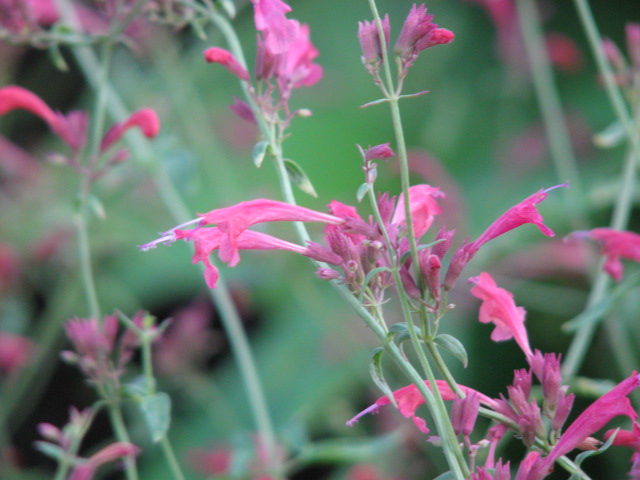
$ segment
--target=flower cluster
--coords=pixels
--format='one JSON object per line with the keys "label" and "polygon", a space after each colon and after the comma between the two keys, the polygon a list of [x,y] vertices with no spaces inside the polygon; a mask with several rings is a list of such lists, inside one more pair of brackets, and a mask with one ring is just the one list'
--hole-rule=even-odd
{"label": "flower cluster", "polygon": [[[400,71],[399,78],[404,78],[421,51],[434,46],[447,44],[453,41],[455,35],[449,30],[440,27],[432,21],[435,16],[428,14],[424,3],[418,6],[414,4],[406,18],[394,48],[394,54],[400,65]],[[390,38],[390,26],[388,16],[384,16],[379,26],[375,21],[359,22],[358,37],[363,54],[361,58],[366,70],[373,76],[375,81],[379,83],[379,76],[380,68],[383,62],[383,46],[380,34],[380,29],[384,36],[384,45],[388,47]]]}
{"label": "flower cluster", "polygon": [[[257,84],[256,88],[251,85],[251,76],[244,65],[230,52],[218,47],[212,47],[203,52],[206,62],[221,64],[242,81],[247,82],[252,100],[267,121],[276,122],[277,113],[282,108],[285,112],[284,127],[289,122],[293,114],[289,110],[288,102],[293,89],[303,86],[312,86],[322,78],[323,69],[312,61],[318,56],[318,51],[310,40],[310,31],[308,25],[300,23],[296,20],[286,18],[286,14],[291,11],[291,7],[280,0],[252,0],[254,7],[254,18],[257,31],[257,48],[254,75]],[[231,110],[242,118],[255,122],[254,114],[250,106],[237,98]]]}
{"label": "flower cluster", "polygon": [[94,181],[106,172],[108,167],[124,161],[128,155],[127,150],[121,150],[112,155],[110,159],[103,165],[97,165],[100,158],[108,153],[112,146],[119,141],[127,130],[136,127],[148,138],[153,138],[159,133],[160,127],[159,119],[154,111],[149,108],[143,108],[135,112],[124,122],[114,124],[105,134],[102,139],[96,157],[91,160],[90,165],[82,165],[80,156],[87,143],[87,133],[89,120],[87,112],[81,111],[74,111],[64,114],[54,111],[41,99],[33,93],[19,86],[7,86],[0,89],[0,116],[17,109],[27,110],[45,121],[53,133],[66,143],[73,153],[69,158],[61,155],[57,157],[74,168],[80,173],[88,173]]}

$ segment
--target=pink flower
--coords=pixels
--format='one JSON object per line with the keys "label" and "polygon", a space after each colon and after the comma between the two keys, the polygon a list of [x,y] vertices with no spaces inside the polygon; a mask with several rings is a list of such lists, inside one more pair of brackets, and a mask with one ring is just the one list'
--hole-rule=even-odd
{"label": "pink flower", "polygon": [[640,262],[640,235],[629,231],[620,231],[609,228],[597,228],[584,232],[574,232],[571,236],[580,237],[589,237],[601,243],[601,254],[607,256],[603,267],[606,272],[617,281],[621,280],[623,272],[623,266],[620,260],[622,258]]}
{"label": "pink flower", "polygon": [[[378,29],[375,22],[366,21],[358,23],[358,38],[362,51],[361,61],[369,73],[376,75],[383,60],[382,51],[382,46]],[[386,44],[388,47],[390,38],[390,24],[388,14],[381,21]]]}
{"label": "pink flower", "polygon": [[[402,415],[413,420],[418,429],[425,434],[429,432],[425,420],[415,415],[416,409],[426,401],[418,389],[414,384],[410,384],[393,392],[394,398]],[[347,422],[346,425],[352,427],[363,416],[370,413],[373,414],[377,413],[380,408],[391,403],[390,399],[386,395],[377,399],[374,404],[359,413]],[[444,380],[436,380],[437,387],[444,400],[454,400],[456,396],[448,385]],[[495,403],[492,399],[466,386],[459,385],[460,389],[467,395],[474,393],[482,404],[490,406]],[[424,382],[431,389],[429,381]]]}
{"label": "pink flower", "polygon": [[208,476],[224,475],[228,473],[232,465],[233,455],[233,451],[225,446],[211,450],[199,449],[191,451],[188,456],[191,467],[199,473]]}
{"label": "pink flower", "polygon": [[60,113],[53,111],[45,102],[36,95],[29,91],[21,87],[15,86],[8,86],[0,89],[0,116],[5,114],[13,110],[20,109],[26,110],[41,118],[49,125],[50,129],[68,144],[73,150],[78,150],[85,144],[87,123],[86,114],[83,112],[72,112],[66,116]]}
{"label": "pink flower", "polygon": [[[247,230],[250,226],[260,223],[282,221],[296,221],[319,222],[331,224],[342,224],[345,220],[335,216],[282,202],[264,199],[258,199],[200,214],[201,219],[196,219],[174,228],[162,237],[139,247],[144,251],[154,248],[161,243],[169,244],[179,239],[183,239],[194,242],[195,251],[192,263],[202,262],[205,266],[205,280],[210,288],[215,288],[218,277],[218,271],[209,261],[209,254],[218,249],[222,261],[234,266],[240,261],[239,250],[244,249],[260,250],[271,249],[288,250],[315,258],[321,261],[330,261],[336,256],[325,250],[303,247],[266,234]],[[214,227],[185,230],[181,228],[196,223],[201,227],[207,225],[217,225]]]}
{"label": "pink flower", "polygon": [[0,372],[7,374],[11,374],[17,372],[28,363],[35,349],[35,343],[26,337],[4,333],[0,333]]}
{"label": "pink flower", "polygon": [[491,335],[491,339],[496,342],[514,338],[528,359],[533,355],[529,344],[527,332],[524,325],[526,311],[521,307],[515,305],[512,294],[506,290],[498,287],[492,277],[487,272],[482,272],[479,276],[470,278],[469,282],[474,284],[471,290],[472,295],[484,301],[480,307],[479,320],[483,323],[495,323],[495,328]]}
{"label": "pink flower", "polygon": [[527,223],[531,223],[537,226],[544,235],[551,237],[555,235],[553,231],[543,223],[543,219],[536,209],[536,205],[546,199],[549,191],[559,187],[568,186],[568,184],[561,184],[538,192],[528,197],[508,210],[492,223],[474,243],[478,247],[499,236],[509,231]]}
{"label": "pink flower", "polygon": [[291,7],[280,0],[251,0],[254,5],[254,16],[256,29],[263,32],[267,48],[271,54],[277,54],[285,52],[298,36],[299,27],[298,23],[287,19],[285,15],[291,11]]}
{"label": "pink flower", "polygon": [[235,240],[235,256],[229,257],[227,253],[223,253],[223,249],[227,247],[227,233],[216,227],[198,228],[190,230],[175,230],[176,239],[183,239],[194,242],[193,264],[201,262],[205,265],[205,278],[207,285],[211,288],[216,288],[219,275],[217,268],[210,262],[209,255],[216,250],[220,250],[219,256],[222,260],[228,262],[230,266],[235,266],[240,259],[237,253],[237,249],[264,250],[287,250],[304,255],[309,251],[305,248],[263,233],[248,230],[240,233]]}
{"label": "pink flower", "polygon": [[621,382],[610,391],[599,398],[583,411],[565,431],[550,453],[541,460],[538,471],[544,474],[548,473],[555,461],[561,456],[569,452],[575,448],[591,435],[602,428],[613,418],[622,415],[626,416],[635,422],[638,416],[627,397],[640,385],[640,376],[636,371],[631,376]]}
{"label": "pink flower", "polygon": [[248,71],[241,65],[233,54],[227,50],[216,47],[212,47],[205,50],[204,55],[206,61],[210,63],[218,63],[222,65],[237,77],[244,81],[249,81],[250,79]]}
{"label": "pink flower", "polygon": [[[304,24],[299,27],[297,35],[291,43],[288,50],[277,63],[278,66],[276,72],[281,91],[285,92],[291,88],[297,88],[301,86],[311,86],[318,82],[322,77],[323,73],[322,67],[311,62],[320,54],[310,40],[310,30],[308,25]],[[294,19],[292,22],[298,23]]]}
{"label": "pink flower", "polygon": [[160,127],[160,123],[155,111],[149,108],[142,108],[133,113],[125,122],[114,124],[107,132],[102,139],[100,149],[102,153],[107,150],[122,137],[127,130],[133,127],[138,127],[146,138],[154,138],[159,133]]}
{"label": "pink flower", "polygon": [[75,467],[71,473],[69,480],[91,480],[99,467],[105,463],[125,457],[134,456],[138,454],[140,450],[136,445],[124,442],[117,442],[103,448],[84,462]]}
{"label": "pink flower", "polygon": [[[437,203],[435,198],[445,197],[444,193],[440,191],[438,187],[423,184],[414,186],[409,188],[410,210],[414,231],[415,238],[420,238],[428,229],[432,223],[434,216],[441,213],[441,209]],[[391,223],[396,224],[404,223],[406,219],[405,214],[404,198],[402,193],[398,199],[397,205]]]}
{"label": "pink flower", "polygon": [[452,42],[454,38],[454,34],[450,31],[446,29],[438,28],[438,25],[432,22],[434,16],[427,13],[424,3],[417,7],[414,3],[405,21],[395,46],[395,53],[401,60],[405,68],[409,67],[413,63],[419,52],[433,46]]}
{"label": "pink flower", "polygon": [[563,34],[557,33],[548,33],[545,38],[545,42],[550,62],[559,69],[571,73],[575,73],[579,71],[583,64],[581,53],[574,41],[569,37]]}

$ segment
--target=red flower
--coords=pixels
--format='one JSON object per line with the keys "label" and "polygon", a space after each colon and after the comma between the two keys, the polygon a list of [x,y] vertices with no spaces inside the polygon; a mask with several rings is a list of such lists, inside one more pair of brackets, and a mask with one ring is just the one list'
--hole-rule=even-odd
{"label": "red flower", "polygon": [[250,78],[248,72],[238,61],[232,53],[224,49],[216,47],[212,47],[205,50],[204,55],[206,61],[210,63],[219,63],[229,70],[229,71],[242,80],[248,82]]}
{"label": "red flower", "polygon": [[125,122],[114,124],[103,137],[100,147],[101,152],[105,152],[115,143],[120,140],[126,131],[133,127],[138,127],[146,138],[154,138],[159,133],[160,127],[160,123],[155,111],[149,108],[142,108],[133,113]]}
{"label": "red flower", "polygon": [[479,320],[483,323],[495,323],[495,328],[490,336],[492,340],[497,342],[514,338],[527,357],[531,357],[532,353],[524,324],[526,311],[521,307],[516,306],[511,293],[497,286],[492,277],[487,272],[482,272],[479,276],[470,278],[469,282],[474,284],[471,290],[472,294],[484,301],[480,307]]}
{"label": "red flower", "polygon": [[573,235],[578,237],[587,236],[600,242],[602,246],[601,253],[607,257],[603,269],[612,277],[617,281],[621,280],[623,272],[623,267],[620,258],[624,258],[640,262],[640,235],[627,231],[620,231],[608,228],[597,228],[587,232],[577,232]]}

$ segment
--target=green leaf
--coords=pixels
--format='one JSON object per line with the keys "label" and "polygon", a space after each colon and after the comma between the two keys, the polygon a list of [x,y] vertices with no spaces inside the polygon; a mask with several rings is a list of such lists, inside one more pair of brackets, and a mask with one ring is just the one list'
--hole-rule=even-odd
{"label": "green leaf", "polygon": [[[390,334],[392,334],[394,338],[394,342],[398,345],[402,344],[406,340],[410,339],[410,334],[408,326],[405,322],[394,324],[389,330]],[[414,325],[418,338],[421,338],[422,332],[420,328]]]}
{"label": "green leaf", "polygon": [[433,480],[451,480],[455,479],[455,477],[451,471],[449,471],[440,475],[435,479]]}
{"label": "green leaf", "polygon": [[308,194],[314,197],[317,197],[317,194],[314,188],[309,179],[305,173],[299,165],[295,162],[289,159],[284,159],[284,164],[290,179],[299,189]]}
{"label": "green leaf", "polygon": [[204,18],[194,18],[189,24],[192,30],[197,37],[203,40],[207,39],[206,31],[205,30],[205,26],[208,22],[208,19]]}
{"label": "green leaf", "polygon": [[620,121],[615,121],[600,132],[596,133],[593,137],[593,141],[596,146],[603,148],[612,148],[618,146],[624,141],[626,134],[624,127]]}
{"label": "green leaf", "polygon": [[447,334],[441,334],[434,337],[434,342],[441,347],[445,349],[454,355],[462,364],[466,369],[468,362],[468,355],[464,346],[457,338],[451,335]]}
{"label": "green leaf", "polygon": [[262,141],[255,144],[252,150],[252,158],[255,165],[259,168],[264,160],[269,144],[267,141]]}
{"label": "green leaf", "polygon": [[365,182],[365,183],[361,184],[357,191],[356,196],[359,203],[363,201],[362,200],[372,187],[371,184]]}
{"label": "green leaf", "polygon": [[88,199],[89,203],[90,210],[92,211],[94,215],[101,220],[106,220],[106,212],[104,207],[102,203],[98,197],[94,195],[89,195]]}
{"label": "green leaf", "polygon": [[170,397],[165,393],[159,392],[154,394],[142,396],[139,400],[139,406],[143,414],[150,432],[153,443],[156,443],[166,436],[170,423],[171,401]]}
{"label": "green leaf", "polygon": [[35,441],[35,448],[45,455],[56,460],[60,461],[65,455],[64,450],[59,446],[48,442],[42,441]]}
{"label": "green leaf", "polygon": [[599,449],[595,450],[588,450],[581,453],[575,458],[574,462],[579,468],[583,461],[590,457],[601,454],[610,448],[616,436],[619,429],[616,430]]}
{"label": "green leaf", "polygon": [[62,54],[57,44],[52,44],[48,49],[48,54],[51,61],[55,67],[59,70],[63,72],[68,72],[69,68],[67,63]]}
{"label": "green leaf", "polygon": [[363,282],[362,289],[359,298],[360,303],[362,303],[363,297],[366,289],[373,278],[377,274],[385,271],[390,272],[391,270],[387,267],[378,267],[368,272]]}
{"label": "green leaf", "polygon": [[598,322],[601,318],[607,314],[620,298],[632,289],[636,287],[640,284],[640,274],[636,273],[625,278],[621,283],[611,290],[605,298],[569,321],[562,325],[562,329],[567,332],[572,332],[577,330],[582,327]]}
{"label": "green leaf", "polygon": [[384,348],[378,347],[373,351],[370,366],[370,373],[373,380],[380,389],[389,399],[393,405],[397,407],[392,391],[384,377],[382,366],[382,357],[384,352]]}
{"label": "green leaf", "polygon": [[231,0],[219,0],[222,7],[231,19],[234,19],[236,16],[236,8],[233,1]]}

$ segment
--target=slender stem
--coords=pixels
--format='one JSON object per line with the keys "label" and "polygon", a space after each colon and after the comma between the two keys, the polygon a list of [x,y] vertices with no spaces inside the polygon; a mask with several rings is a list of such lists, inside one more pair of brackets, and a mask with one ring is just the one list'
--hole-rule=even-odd
{"label": "slender stem", "polygon": [[543,122],[557,176],[560,182],[569,182],[571,187],[565,191],[570,209],[569,218],[572,222],[574,229],[584,228],[587,224],[586,213],[586,205],[577,163],[570,140],[569,132],[565,122],[561,103],[554,79],[553,73],[540,27],[540,20],[536,3],[529,0],[517,0],[517,11],[529,62],[534,87],[544,122]]}
{"label": "slender stem", "polygon": [[[108,411],[111,425],[114,431],[114,435],[119,442],[131,443],[122,415],[121,411],[117,403],[110,401],[108,403]],[[127,456],[125,459],[125,473],[127,480],[138,480],[138,474],[135,459],[131,456]]]}
{"label": "slender stem", "polygon": [[[629,151],[626,156],[621,174],[619,193],[616,200],[610,226],[614,229],[620,230],[626,227],[630,214],[636,187],[637,166],[640,162],[640,137],[637,133],[638,120],[633,121],[628,113],[621,93],[615,82],[611,68],[602,50],[602,42],[587,2],[583,0],[574,0],[581,20],[588,37],[601,74],[604,79],[607,93],[617,115],[626,130],[629,142]],[[568,379],[576,375],[591,344],[597,324],[590,323],[579,330],[574,337],[563,362],[562,373],[564,378]],[[599,267],[585,310],[598,303],[606,296],[609,279],[603,270]]]}
{"label": "slender stem", "polygon": [[75,216],[75,220],[78,236],[78,251],[80,262],[80,268],[83,287],[89,311],[91,317],[101,321],[102,317],[97,296],[97,291],[91,261],[88,228],[89,208],[88,203],[87,182],[85,177],[81,178],[80,197],[80,203],[79,210]]}

